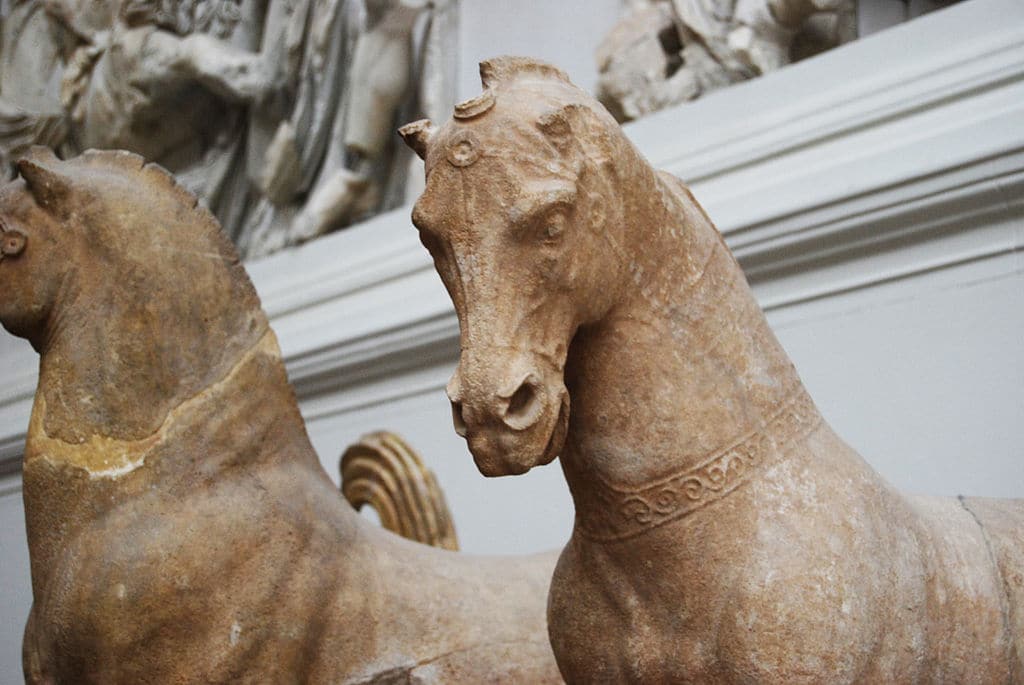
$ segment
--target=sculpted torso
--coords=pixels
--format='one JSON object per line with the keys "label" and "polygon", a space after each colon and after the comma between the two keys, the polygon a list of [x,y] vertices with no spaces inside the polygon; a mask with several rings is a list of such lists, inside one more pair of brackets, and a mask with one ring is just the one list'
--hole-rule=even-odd
{"label": "sculpted torso", "polygon": [[484,475],[518,474],[559,456],[577,510],[574,531],[555,571],[549,598],[549,628],[559,668],[568,682],[877,683],[945,682],[1006,683],[1024,679],[1024,504],[1016,500],[904,498],[887,484],[825,424],[768,326],[735,260],[698,204],[681,182],[651,170],[604,110],[551,66],[523,58],[499,58],[481,64],[485,93],[456,107],[454,119],[439,129],[421,121],[403,128],[405,140],[426,160],[427,185],[412,217],[458,310],[463,356],[448,388],[456,424]]}
{"label": "sculpted torso", "polygon": [[[302,447],[282,438],[299,418],[288,405],[241,391],[282,382],[273,335],[269,333],[223,385],[176,416],[167,431],[144,455],[168,471],[201,455],[220,454],[237,465],[207,463],[210,479],[201,487],[183,472],[172,487],[155,487],[145,465],[109,484],[73,469],[33,431],[34,450],[27,467],[26,495],[34,499],[53,481],[73,490],[91,490],[103,501],[128,487],[134,495],[117,505],[89,503],[90,515],[49,558],[33,554],[37,590],[26,641],[26,659],[30,682],[53,675],[60,683],[70,676],[77,682],[343,682],[395,678],[416,669],[429,680],[432,669],[441,683],[452,661],[472,679],[493,672],[552,678],[543,622],[543,603],[550,559],[509,560],[470,559],[409,543],[352,517],[330,484],[283,460],[297,455]],[[497,656],[508,649],[521,657],[518,663]],[[33,532],[43,523],[33,516]],[[211,477],[219,466],[226,475]]]}
{"label": "sculpted torso", "polygon": [[34,600],[25,635],[25,673],[28,683],[249,682],[558,682],[544,622],[545,594],[554,560],[548,556],[507,559],[466,557],[405,541],[364,522],[345,502],[321,469],[307,437],[271,330],[238,259],[210,216],[162,170],[126,153],[91,153],[64,163],[43,152],[19,165],[24,178],[0,188],[0,321],[12,332],[27,338],[41,354],[40,380],[26,447],[24,486]]}

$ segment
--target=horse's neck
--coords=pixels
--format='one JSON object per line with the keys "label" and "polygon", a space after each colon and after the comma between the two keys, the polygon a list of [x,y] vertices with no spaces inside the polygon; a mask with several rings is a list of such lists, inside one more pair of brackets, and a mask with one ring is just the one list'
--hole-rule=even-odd
{"label": "horse's neck", "polygon": [[[104,324],[64,330],[42,353],[39,381],[27,439],[26,462],[42,456],[79,469],[101,478],[131,471],[177,421],[217,420],[216,411],[194,410],[212,395],[237,385],[239,372],[257,355],[269,356],[280,364],[274,335],[265,325],[227,342],[214,333],[209,338],[224,346],[226,354],[209,349],[205,360],[184,351],[189,343],[176,340],[156,341],[135,330],[139,339],[132,341],[132,331],[122,331],[120,336],[114,335],[109,319]],[[244,388],[233,388],[239,399],[246,399]],[[100,338],[106,332],[110,334],[106,345]],[[273,395],[274,388],[260,388]]]}
{"label": "horse's neck", "polygon": [[[46,393],[38,392],[27,443],[24,476],[26,516],[35,588],[43,588],[53,569],[60,568],[59,557],[82,530],[92,530],[89,539],[96,544],[106,544],[95,529],[116,531],[118,526],[103,524],[114,512],[123,511],[136,518],[149,515],[157,519],[179,508],[195,507],[196,499],[213,497],[225,488],[232,498],[265,496],[270,483],[282,480],[260,476],[285,468],[296,475],[304,470],[312,480],[284,479],[309,489],[314,481],[328,483],[310,444],[281,360],[274,333],[266,327],[252,345],[233,360],[221,377],[171,408],[153,432],[141,437],[115,438],[101,432],[78,442],[70,442],[49,434],[45,426],[51,408]],[[270,493],[287,502],[301,497],[302,493]]]}
{"label": "horse's neck", "polygon": [[703,506],[753,475],[755,462],[771,458],[779,449],[779,443],[817,418],[790,361],[772,333],[739,268],[718,233],[686,190],[663,185],[663,212],[650,208],[636,215],[657,217],[662,225],[632,227],[643,235],[629,262],[635,288],[606,319],[578,333],[570,352],[567,380],[571,395],[571,428],[562,462],[577,505],[577,519],[584,532],[598,538],[624,538]]}
{"label": "horse's neck", "polygon": [[[223,274],[210,279],[197,268],[192,276],[199,285],[145,276],[132,280],[133,273],[127,269],[127,281],[78,290],[61,303],[41,347],[40,375],[37,394],[46,410],[41,428],[49,436],[76,445],[98,438],[136,442],[155,433],[171,411],[227,375],[245,354],[257,344],[269,327],[250,289]],[[174,289],[195,288],[201,292],[190,296]],[[201,285],[209,285],[213,292],[203,293]]]}

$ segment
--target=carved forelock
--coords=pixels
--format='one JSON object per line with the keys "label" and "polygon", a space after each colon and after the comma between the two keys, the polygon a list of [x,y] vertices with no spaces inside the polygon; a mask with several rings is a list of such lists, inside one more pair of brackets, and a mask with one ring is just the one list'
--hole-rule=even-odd
{"label": "carved forelock", "polygon": [[[541,115],[537,121],[537,126],[554,145],[563,151],[571,142],[573,135],[572,121],[581,122],[584,108],[577,103],[569,103],[563,106],[550,110]],[[576,134],[582,134],[578,130]]]}
{"label": "carved forelock", "polygon": [[[479,66],[483,92],[479,95],[455,105],[453,117],[457,120],[466,120],[473,119],[491,110],[495,103],[494,90],[525,78],[530,78],[555,81],[576,89],[565,72],[550,64],[527,57],[502,56],[482,61]],[[429,120],[423,119],[402,126],[398,132],[408,146],[412,148],[421,159],[426,159],[427,152],[436,130]],[[465,166],[464,162],[456,166]]]}
{"label": "carved forelock", "polygon": [[526,57],[508,56],[502,56],[482,61],[479,66],[481,81],[484,88],[498,87],[507,82],[525,77],[531,77],[555,80],[571,85],[571,81],[564,71],[548,63]]}
{"label": "carved forelock", "polygon": [[[572,83],[567,74],[559,68],[545,62],[525,57],[503,56],[480,62],[480,74],[485,93],[524,80],[544,80],[566,85],[579,96],[568,96],[567,100],[557,103],[537,120],[536,125],[555,146],[564,151],[577,139],[583,148],[588,150],[599,143],[587,129],[593,114],[603,111],[600,105],[587,94]],[[597,128],[602,129],[619,130],[609,115],[607,121]],[[574,130],[577,126],[582,130]]]}
{"label": "carved forelock", "polygon": [[[622,135],[619,126],[593,98],[573,84],[565,72],[551,64],[526,57],[502,56],[483,61],[479,64],[483,93],[455,106],[453,119],[460,123],[485,117],[494,107],[501,91],[512,89],[518,84],[526,85],[542,81],[568,87],[564,90],[557,89],[540,96],[551,106],[532,123],[520,122],[527,129],[539,130],[557,148],[565,153],[578,146],[582,154],[597,162],[603,162],[616,157]],[[445,159],[455,167],[470,166],[480,156],[479,143],[469,129],[442,137],[445,148],[442,154],[434,155],[424,170],[429,175],[433,165]],[[400,136],[425,161],[429,150],[438,138],[438,131],[429,120],[424,119],[407,124],[399,129]],[[513,127],[504,131],[503,135],[513,135]]]}

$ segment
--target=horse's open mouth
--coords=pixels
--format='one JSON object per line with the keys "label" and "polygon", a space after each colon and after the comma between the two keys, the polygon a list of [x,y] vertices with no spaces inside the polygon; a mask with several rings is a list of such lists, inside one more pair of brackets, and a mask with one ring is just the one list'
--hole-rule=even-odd
{"label": "horse's open mouth", "polygon": [[570,405],[568,393],[563,391],[562,398],[560,404],[559,413],[542,456],[537,465],[546,465],[550,463],[558,456],[562,449],[567,435],[569,418]]}

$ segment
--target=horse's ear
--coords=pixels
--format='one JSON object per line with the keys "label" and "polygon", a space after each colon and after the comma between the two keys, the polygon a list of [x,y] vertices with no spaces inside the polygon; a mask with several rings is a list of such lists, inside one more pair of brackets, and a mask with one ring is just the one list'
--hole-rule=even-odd
{"label": "horse's ear", "polygon": [[53,213],[62,213],[67,209],[72,191],[70,180],[55,168],[61,161],[47,148],[35,146],[29,150],[29,156],[18,160],[17,167],[29,190],[39,206]]}
{"label": "horse's ear", "polygon": [[[575,103],[571,103],[547,112],[540,116],[537,122],[537,127],[558,149],[563,151],[571,145],[574,135],[574,130],[579,128],[581,106]],[[575,134],[580,135],[578,129]]]}
{"label": "horse's ear", "polygon": [[399,128],[398,132],[409,147],[412,148],[421,159],[425,160],[428,144],[435,131],[434,125],[427,119],[423,119],[407,124]]}

